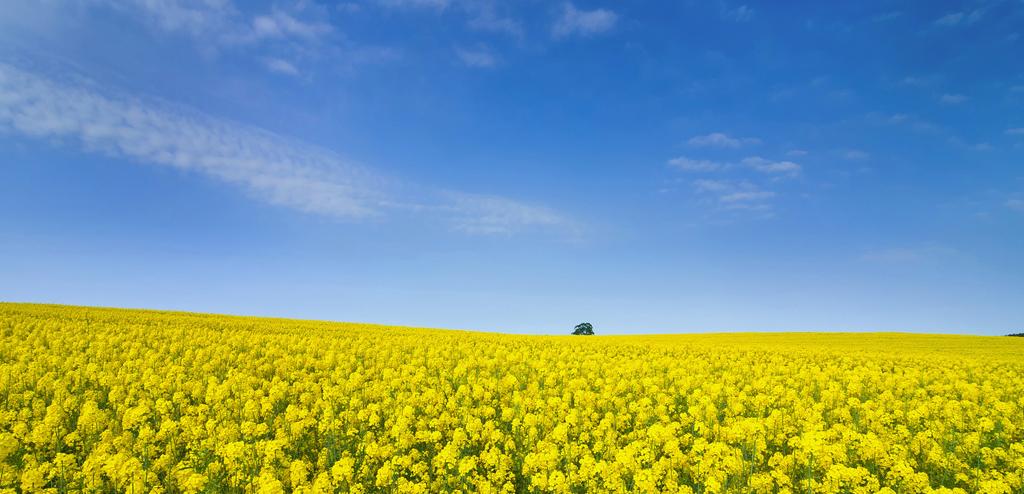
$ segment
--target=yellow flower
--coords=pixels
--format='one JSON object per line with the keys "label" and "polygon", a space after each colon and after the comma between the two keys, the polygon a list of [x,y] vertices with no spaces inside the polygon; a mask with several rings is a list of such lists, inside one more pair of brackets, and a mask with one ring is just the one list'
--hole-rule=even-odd
{"label": "yellow flower", "polygon": [[0,303],[0,410],[0,494],[7,492],[212,492],[501,492],[864,493],[927,492],[947,494],[1024,492],[1024,350],[1017,339],[950,336],[874,334],[811,334],[677,335],[579,338],[526,336],[203,315]]}

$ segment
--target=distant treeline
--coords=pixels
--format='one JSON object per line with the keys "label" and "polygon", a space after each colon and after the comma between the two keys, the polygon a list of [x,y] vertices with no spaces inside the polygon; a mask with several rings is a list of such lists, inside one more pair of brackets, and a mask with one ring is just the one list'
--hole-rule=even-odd
{"label": "distant treeline", "polygon": [[1006,335],[1008,336],[1015,337],[1024,337],[1024,333],[1015,333],[1011,334]]}

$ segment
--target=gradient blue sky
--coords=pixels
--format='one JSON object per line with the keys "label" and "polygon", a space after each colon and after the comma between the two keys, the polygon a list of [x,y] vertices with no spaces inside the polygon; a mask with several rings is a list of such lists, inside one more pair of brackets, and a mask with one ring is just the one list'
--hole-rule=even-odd
{"label": "gradient blue sky", "polygon": [[1024,1],[932,2],[494,2],[486,0],[376,0],[357,2],[198,0],[12,0],[0,8],[0,300],[154,308],[557,334],[586,319],[602,333],[762,330],[891,330],[1000,334],[1024,329],[1024,23]]}

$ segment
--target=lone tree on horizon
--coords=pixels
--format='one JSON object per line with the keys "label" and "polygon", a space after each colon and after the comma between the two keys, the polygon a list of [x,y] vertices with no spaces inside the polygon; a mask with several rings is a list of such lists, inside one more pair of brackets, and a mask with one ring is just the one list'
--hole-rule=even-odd
{"label": "lone tree on horizon", "polygon": [[593,326],[589,323],[584,322],[579,324],[574,327],[572,334],[575,335],[594,335]]}

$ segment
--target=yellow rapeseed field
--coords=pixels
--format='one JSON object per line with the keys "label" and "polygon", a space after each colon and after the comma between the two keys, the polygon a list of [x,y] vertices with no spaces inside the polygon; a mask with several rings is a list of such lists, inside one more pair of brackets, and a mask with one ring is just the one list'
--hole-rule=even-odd
{"label": "yellow rapeseed field", "polygon": [[0,303],[0,492],[568,492],[823,493],[1024,492],[1024,338],[881,334],[737,334],[616,337],[544,337],[176,313]]}

